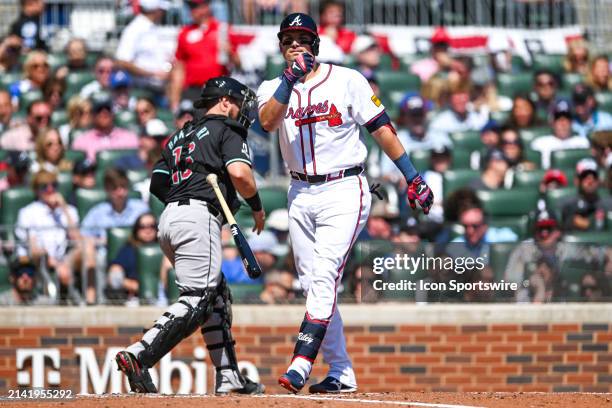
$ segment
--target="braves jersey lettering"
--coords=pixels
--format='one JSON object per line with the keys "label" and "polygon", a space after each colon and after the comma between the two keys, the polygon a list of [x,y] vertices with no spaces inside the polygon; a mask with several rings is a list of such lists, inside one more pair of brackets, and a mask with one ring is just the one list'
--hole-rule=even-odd
{"label": "braves jersey lettering", "polygon": [[[313,175],[334,173],[363,163],[367,155],[367,150],[359,129],[359,125],[364,125],[385,111],[381,103],[373,103],[372,90],[367,81],[359,72],[343,67],[320,63],[318,74],[304,83],[298,82],[294,86],[287,111],[280,129],[280,145],[283,158],[290,170]],[[258,91],[258,101],[260,109],[271,97],[281,81],[277,79],[263,82]]]}

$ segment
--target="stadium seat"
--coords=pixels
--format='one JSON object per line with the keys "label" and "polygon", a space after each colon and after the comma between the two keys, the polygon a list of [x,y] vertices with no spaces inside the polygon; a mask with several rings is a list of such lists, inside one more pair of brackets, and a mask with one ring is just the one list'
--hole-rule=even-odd
{"label": "stadium seat", "polygon": [[529,148],[525,147],[523,157],[524,155],[524,159],[533,163],[539,168],[541,167],[541,152],[533,150]]}
{"label": "stadium seat", "polygon": [[35,200],[35,193],[28,187],[17,187],[4,190],[1,194],[1,204],[0,211],[1,225],[5,226],[11,230],[17,220],[18,213],[20,209],[26,206]]}
{"label": "stadium seat", "polygon": [[107,265],[118,255],[119,251],[122,247],[128,240],[131,234],[131,228],[127,227],[119,228],[121,227],[115,227],[107,230]]}
{"label": "stadium seat", "polygon": [[470,169],[470,164],[471,152],[465,149],[459,148],[451,149],[452,160],[451,169]]}
{"label": "stadium seat", "polygon": [[66,200],[69,197],[73,189],[72,174],[71,172],[60,172],[58,175],[58,190]]}
{"label": "stadium seat", "polygon": [[525,72],[523,73],[514,73],[510,74],[502,73],[497,76],[498,91],[500,95],[504,95],[510,97],[519,92],[528,92],[532,90],[533,86],[533,75],[529,72]]}
{"label": "stadium seat", "polygon": [[159,277],[163,254],[161,249],[158,244],[140,246],[137,250],[137,269],[139,280],[139,296],[142,302],[147,303],[152,303],[157,299],[158,293],[158,289]]}
{"label": "stadium seat", "polygon": [[413,164],[416,169],[422,172],[430,168],[430,150],[422,150],[418,149],[420,150],[415,150],[410,152],[410,158]]}
{"label": "stadium seat", "polygon": [[30,104],[35,101],[39,100],[43,98],[42,92],[41,92],[37,90],[31,90],[33,91],[26,92],[22,94],[21,95],[19,99],[19,107],[20,111],[25,112]]}
{"label": "stadium seat", "polygon": [[114,162],[120,158],[132,155],[137,154],[137,149],[114,149],[112,150],[105,150],[99,151],[96,155],[96,161],[98,169],[98,172],[102,172],[108,168],[114,166]]}
{"label": "stadium seat", "polygon": [[533,140],[538,137],[552,135],[552,129],[547,126],[542,127],[533,127],[520,130],[520,136],[525,146],[528,147]]}
{"label": "stadium seat", "polygon": [[5,291],[9,290],[13,287],[12,286],[9,280],[10,273],[10,269],[9,265],[5,262],[1,262],[3,263],[0,263],[0,293],[4,293]]}
{"label": "stadium seat", "polygon": [[248,205],[243,204],[238,211],[234,216],[243,233],[245,233],[249,231],[253,228],[255,224],[252,215],[252,213]]}
{"label": "stadium seat", "polygon": [[541,181],[546,171],[541,169],[537,169],[530,171],[519,171],[514,173],[513,188],[521,188],[538,189]]}
{"label": "stadium seat", "polygon": [[572,232],[564,236],[563,239],[564,242],[572,243],[576,243],[605,245],[609,246],[612,242],[612,239],[609,231],[590,231],[586,232]]}
{"label": "stadium seat", "polygon": [[49,54],[48,55],[48,61],[51,69],[54,70],[58,69],[62,66],[66,65],[67,61],[67,55],[64,53],[51,53]]}
{"label": "stadium seat", "polygon": [[84,159],[86,157],[86,153],[84,151],[76,150],[66,150],[64,157],[65,159],[74,163]]}
{"label": "stadium seat", "polygon": [[158,220],[159,220],[160,217],[165,207],[165,204],[163,203],[152,194],[150,194],[149,197],[149,207]]}
{"label": "stadium seat", "polygon": [[287,189],[284,187],[261,187],[259,190],[259,194],[264,208],[266,213],[270,214],[273,210],[281,208],[287,208],[288,201],[287,196]]}
{"label": "stadium seat", "polygon": [[560,54],[552,54],[534,53],[533,58],[533,71],[543,70],[547,70],[559,75],[564,72],[564,62],[565,56]]}
{"label": "stadium seat", "polygon": [[126,173],[131,185],[142,181],[147,179],[150,175],[149,171],[145,169],[140,169],[138,170],[128,170]]}
{"label": "stadium seat", "polygon": [[134,112],[126,110],[127,111],[122,111],[115,114],[115,124],[120,127],[124,128],[128,128],[137,124],[137,120]]}
{"label": "stadium seat", "polygon": [[491,219],[489,223],[490,226],[500,228],[506,227],[512,229],[512,231],[516,233],[521,240],[527,238],[531,235],[529,229],[530,223],[530,219],[529,215],[525,214],[526,215],[517,216],[503,217],[497,216]]}
{"label": "stadium seat", "polygon": [[263,284],[231,284],[229,285],[231,292],[234,304],[245,303],[253,303],[259,301],[259,296],[263,289]]}
{"label": "stadium seat", "polygon": [[10,73],[3,73],[0,77],[0,89],[7,89],[11,86],[10,85],[22,79],[22,73],[20,72],[12,72]]}
{"label": "stadium seat", "polygon": [[69,97],[78,93],[87,84],[93,81],[95,78],[93,71],[84,71],[82,72],[72,72],[67,75],[66,80],[66,96]]}
{"label": "stadium seat", "polygon": [[551,157],[551,168],[568,169],[575,169],[576,163],[580,160],[584,158],[591,157],[590,153],[590,149],[569,149],[567,150],[560,150],[552,152]]}
{"label": "stadium seat", "polygon": [[499,111],[495,112],[491,112],[491,116],[490,114],[491,119],[498,123],[505,123],[508,119],[510,116],[510,111]]}
{"label": "stadium seat", "polygon": [[561,207],[561,203],[570,197],[576,196],[577,192],[576,187],[571,186],[547,191],[545,198],[547,208],[550,210],[555,211],[556,215],[560,216]]}
{"label": "stadium seat", "polygon": [[598,103],[600,109],[608,112],[612,111],[612,92],[598,92],[600,93],[596,93],[595,97]]}
{"label": "stadium seat", "polygon": [[579,84],[584,82],[585,78],[582,74],[576,73],[564,73],[562,81],[562,89],[566,90],[571,91],[575,85]]}
{"label": "stadium seat", "polygon": [[483,145],[480,138],[480,131],[466,131],[464,132],[456,132],[451,134],[450,136],[453,143],[453,147],[458,148],[464,149],[471,152],[471,151],[480,150]]}
{"label": "stadium seat", "polygon": [[479,178],[480,172],[476,170],[466,169],[458,169],[456,170],[449,170],[444,173],[443,178],[443,186],[444,198],[448,197],[449,194],[458,189],[467,185],[471,180]]}
{"label": "stadium seat", "polygon": [[78,214],[80,219],[83,220],[87,213],[91,208],[97,204],[106,200],[106,193],[103,189],[99,188],[92,189],[76,189],[76,201]]}
{"label": "stadium seat", "polygon": [[481,201],[487,214],[494,217],[499,216],[518,216],[527,214],[536,209],[539,191],[531,189],[513,189],[509,190],[486,191],[484,190],[477,191],[477,195]]}
{"label": "stadium seat", "polygon": [[54,110],[52,114],[51,120],[54,127],[58,127],[64,124],[68,123],[68,118],[67,111],[63,110]]}
{"label": "stadium seat", "polygon": [[381,94],[388,96],[393,91],[400,91],[404,92],[413,91],[418,91],[421,85],[419,77],[415,75],[397,71],[379,71],[377,74],[377,79]]}
{"label": "stadium seat", "polygon": [[269,56],[266,63],[265,76],[267,80],[273,79],[279,76],[286,67],[286,63],[282,56],[278,55],[272,55],[274,56]]}
{"label": "stadium seat", "polygon": [[495,278],[495,282],[504,279],[504,275],[508,262],[511,252],[517,247],[518,243],[495,243],[490,246],[490,259],[489,264],[493,270]]}

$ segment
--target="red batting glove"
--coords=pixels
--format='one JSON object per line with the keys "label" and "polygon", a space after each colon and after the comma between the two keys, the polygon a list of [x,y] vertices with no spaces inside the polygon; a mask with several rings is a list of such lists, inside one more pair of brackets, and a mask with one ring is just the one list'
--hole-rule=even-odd
{"label": "red batting glove", "polygon": [[430,210],[433,203],[434,197],[433,193],[429,187],[425,182],[419,174],[409,184],[407,192],[407,196],[410,206],[413,210],[416,209],[416,202],[418,201],[425,214],[428,214]]}

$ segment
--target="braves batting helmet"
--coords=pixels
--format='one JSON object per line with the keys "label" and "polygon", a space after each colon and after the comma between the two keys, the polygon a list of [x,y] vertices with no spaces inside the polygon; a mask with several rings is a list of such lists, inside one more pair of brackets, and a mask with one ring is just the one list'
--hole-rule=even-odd
{"label": "braves batting helmet", "polygon": [[212,100],[227,96],[235,100],[240,108],[240,112],[237,121],[247,128],[253,123],[256,113],[256,96],[254,92],[240,82],[232,78],[228,77],[220,76],[208,80],[202,89],[199,99],[195,101],[193,106],[196,108],[204,108]]}
{"label": "braves batting helmet", "polygon": [[314,20],[309,15],[302,13],[293,13],[286,16],[281,23],[279,32],[277,34],[277,38],[281,39],[283,33],[290,31],[295,31],[297,30],[304,31],[315,37],[311,45],[314,54],[318,56],[320,40],[318,34],[317,26]]}

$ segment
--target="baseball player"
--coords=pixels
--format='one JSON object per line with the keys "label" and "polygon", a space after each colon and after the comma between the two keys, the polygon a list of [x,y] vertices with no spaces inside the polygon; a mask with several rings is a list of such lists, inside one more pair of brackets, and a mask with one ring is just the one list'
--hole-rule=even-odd
{"label": "baseball player", "polygon": [[263,393],[264,387],[239,373],[231,330],[232,319],[230,291],[221,272],[222,251],[220,233],[224,222],[219,203],[212,188],[206,181],[206,176],[211,173],[217,174],[221,191],[232,211],[238,210],[237,190],[250,206],[255,223],[253,230],[259,233],[263,229],[265,216],[252,172],[249,151],[246,141],[247,129],[255,115],[255,93],[239,82],[226,76],[209,79],[201,91],[201,98],[194,103],[195,108],[203,108],[206,112],[200,120],[188,122],[170,137],[161,158],[156,164],[152,173],[150,192],[167,204],[160,218],[159,240],[162,250],[175,267],[180,296],[144,335],[142,339],[115,355],[119,367],[128,377],[133,392],[157,392],[147,371],[182,340],[200,328],[216,370],[215,393],[222,394],[233,392],[248,394]]}
{"label": "baseball player", "polygon": [[322,382],[311,386],[308,391],[316,393],[354,392],[357,388],[356,379],[346,348],[341,317],[336,307],[338,286],[352,245],[367,221],[372,196],[362,169],[367,151],[359,130],[360,125],[365,126],[385,152],[401,170],[409,185],[408,196],[411,207],[415,209],[417,200],[426,214],[433,203],[433,195],[408,158],[380,101],[373,93],[366,79],[355,70],[316,62],[319,44],[316,24],[309,15],[293,12],[282,21],[278,35],[280,50],[288,65],[278,78],[262,83],[258,91],[259,119],[266,131],[280,130],[280,148],[292,179],[288,192],[289,212],[289,230],[297,269],[302,287],[306,294],[306,313],[300,328],[291,363],[287,372],[279,378],[279,384],[295,394],[304,387],[319,349],[330,366],[328,375]]}

